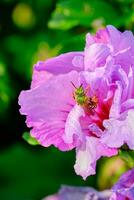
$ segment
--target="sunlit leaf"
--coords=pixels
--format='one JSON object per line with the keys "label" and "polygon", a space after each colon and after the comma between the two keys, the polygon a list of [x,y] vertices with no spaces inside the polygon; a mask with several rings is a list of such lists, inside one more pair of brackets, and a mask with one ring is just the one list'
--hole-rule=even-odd
{"label": "sunlit leaf", "polygon": [[23,139],[29,143],[31,145],[38,145],[39,144],[37,140],[30,135],[30,133],[26,132],[25,132],[22,137],[23,137]]}

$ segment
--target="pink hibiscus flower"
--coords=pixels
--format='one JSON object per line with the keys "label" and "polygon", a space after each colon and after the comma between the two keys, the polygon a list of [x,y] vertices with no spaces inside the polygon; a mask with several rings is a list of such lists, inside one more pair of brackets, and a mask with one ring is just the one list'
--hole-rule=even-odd
{"label": "pink hibiscus flower", "polygon": [[134,101],[133,97],[134,93],[133,86],[133,45],[134,39],[131,32],[127,32],[121,33],[112,26],[108,26],[107,28],[98,32],[95,36],[87,35],[86,46],[84,52],[74,52],[63,54],[57,57],[48,60],[44,62],[38,62],[34,67],[31,89],[27,91],[22,91],[19,97],[19,103],[21,107],[20,112],[28,117],[26,121],[28,127],[32,128],[30,134],[38,140],[40,144],[46,147],[53,145],[64,151],[76,148],[76,162],[74,167],[77,174],[81,175],[84,179],[91,174],[95,174],[96,162],[101,156],[112,156],[117,154],[117,149],[126,142],[131,149],[134,149],[134,127],[132,123]]}

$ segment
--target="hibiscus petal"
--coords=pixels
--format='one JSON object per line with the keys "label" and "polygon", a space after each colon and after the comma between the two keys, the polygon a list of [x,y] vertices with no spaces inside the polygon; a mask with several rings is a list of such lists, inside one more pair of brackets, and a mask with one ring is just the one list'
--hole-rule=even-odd
{"label": "hibiscus petal", "polygon": [[105,44],[108,43],[109,39],[109,37],[108,32],[106,28],[98,30],[95,36],[95,40],[96,42],[105,43]]}
{"label": "hibiscus petal", "polygon": [[101,137],[103,133],[103,131],[94,123],[93,123],[88,126],[90,131],[96,135],[97,137]]}
{"label": "hibiscus petal", "polygon": [[96,163],[98,159],[102,156],[106,156],[110,157],[110,156],[118,154],[116,149],[111,149],[109,148],[105,145],[100,142],[99,138],[91,137],[86,137],[86,144],[81,146],[77,148],[76,155],[76,162],[74,167],[77,174],[82,176],[84,180],[88,177],[87,176],[95,174]]}
{"label": "hibiscus petal", "polygon": [[120,33],[120,42],[118,46],[117,45],[118,51],[116,55],[118,54],[122,54],[127,53],[128,49],[129,51],[134,42],[133,37],[133,35],[131,31],[126,31],[122,33]]}
{"label": "hibiscus petal", "polygon": [[107,43],[109,39],[108,33],[107,29],[102,29],[98,30],[95,36],[90,34],[89,32],[86,36],[86,44],[85,48],[89,48],[93,43],[100,43],[107,44]]}
{"label": "hibiscus petal", "polygon": [[121,83],[118,81],[116,81],[117,87],[118,87],[115,92],[112,105],[110,111],[110,118],[115,117],[113,118],[118,118],[120,114],[120,108],[121,102],[122,88]]}
{"label": "hibiscus petal", "polygon": [[129,67],[133,64],[134,64],[133,57],[133,53],[134,39],[133,35],[131,31],[126,31],[122,33],[123,32],[118,31],[115,27],[111,26],[107,26],[107,30],[109,35],[109,46],[112,52],[113,58],[114,56],[115,64],[119,64],[126,70],[124,71],[128,71]]}
{"label": "hibiscus petal", "polygon": [[90,86],[89,93],[90,96],[96,95],[98,98],[100,102],[101,99],[105,99],[107,96],[107,94],[109,87],[106,75],[105,74],[105,68],[103,67],[99,67],[101,68],[96,68],[95,71],[90,72],[86,71],[80,73],[80,80],[83,84],[83,86],[85,82],[86,83],[86,87],[89,86]]}
{"label": "hibiscus petal", "polygon": [[53,76],[52,74],[46,71],[38,71],[35,69],[34,68],[33,73],[31,85],[31,88],[34,88],[39,86],[44,83],[48,80]]}
{"label": "hibiscus petal", "polygon": [[130,67],[129,70],[128,76],[128,80],[129,84],[127,90],[127,98],[129,99],[130,98],[134,98],[134,88],[133,90],[134,86],[134,68]]}
{"label": "hibiscus petal", "polygon": [[109,36],[109,41],[111,45],[111,49],[112,47],[115,52],[116,52],[118,48],[120,42],[121,36],[121,32],[117,30],[114,26],[110,25],[109,24],[106,28]]}
{"label": "hibiscus petal", "polygon": [[73,108],[68,115],[65,126],[65,133],[63,137],[65,143],[72,143],[73,141],[74,136],[76,138],[77,135],[78,139],[82,141],[83,135],[81,127],[79,120],[80,117],[85,115],[84,112],[84,110],[80,106],[76,104]]}
{"label": "hibiscus petal", "polygon": [[126,143],[129,147],[129,148],[134,150],[134,110],[129,110],[127,114],[126,113],[126,117],[123,121],[122,119],[118,119],[112,118],[113,119],[104,120],[103,125],[106,128],[105,133],[102,138],[101,141],[106,144],[110,147],[114,148],[118,148],[122,146],[122,145]]}
{"label": "hibiscus petal", "polygon": [[[22,108],[20,110],[21,114],[27,115],[27,121],[26,121],[28,126],[33,128],[31,132],[32,136],[36,138],[43,146],[48,146],[52,144],[59,148],[63,150],[67,150],[67,146],[66,144],[64,149],[64,144],[65,144],[62,138],[64,131],[66,119],[74,104],[73,95],[72,96],[73,90],[73,88],[71,84],[71,80],[75,85],[78,81],[78,73],[76,72],[71,72],[65,75],[60,75],[52,78],[47,81],[39,86],[27,91],[22,91],[19,97],[19,104]],[[68,145],[68,148],[72,148],[72,145]]]}
{"label": "hibiscus petal", "polygon": [[124,112],[128,110],[129,109],[134,109],[134,99],[128,99],[122,103],[121,106],[121,112]]}
{"label": "hibiscus petal", "polygon": [[89,33],[87,33],[86,37],[86,41],[85,50],[91,46],[89,45],[93,45],[91,44],[95,43],[95,41],[94,36]]}
{"label": "hibiscus petal", "polygon": [[108,46],[104,44],[99,43],[95,43],[95,44],[90,45],[88,49],[87,47],[85,50],[84,65],[85,63],[85,70],[94,70],[94,68],[99,67],[104,65],[106,61],[106,59],[110,53],[110,50]]}
{"label": "hibiscus petal", "polygon": [[61,55],[47,60],[44,62],[39,62],[35,65],[35,69],[39,71],[47,71],[55,75],[60,74],[62,74],[70,72],[72,70],[80,71],[84,68],[83,57],[83,53],[81,52],[72,52],[68,53],[62,54]]}

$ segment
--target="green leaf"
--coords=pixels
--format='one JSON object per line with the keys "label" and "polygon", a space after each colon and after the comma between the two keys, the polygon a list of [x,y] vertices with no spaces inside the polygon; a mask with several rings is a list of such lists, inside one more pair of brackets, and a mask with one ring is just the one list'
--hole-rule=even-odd
{"label": "green leaf", "polygon": [[134,151],[128,150],[120,150],[119,152],[119,156],[123,159],[130,168],[134,167]]}
{"label": "green leaf", "polygon": [[29,143],[31,145],[38,145],[39,143],[36,139],[31,136],[30,133],[26,132],[25,132],[22,137],[23,137],[23,139]]}

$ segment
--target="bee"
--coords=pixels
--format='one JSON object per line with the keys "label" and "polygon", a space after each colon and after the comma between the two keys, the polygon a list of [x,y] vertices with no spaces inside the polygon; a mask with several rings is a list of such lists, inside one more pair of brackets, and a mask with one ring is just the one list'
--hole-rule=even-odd
{"label": "bee", "polygon": [[89,87],[86,87],[88,88],[84,90],[82,83],[79,87],[76,87],[71,81],[71,83],[75,89],[75,91],[73,93],[73,97],[77,104],[85,108],[89,108],[87,109],[91,110],[96,108],[98,103],[98,99],[96,95],[95,95],[92,97],[88,96],[87,93],[89,89]]}

